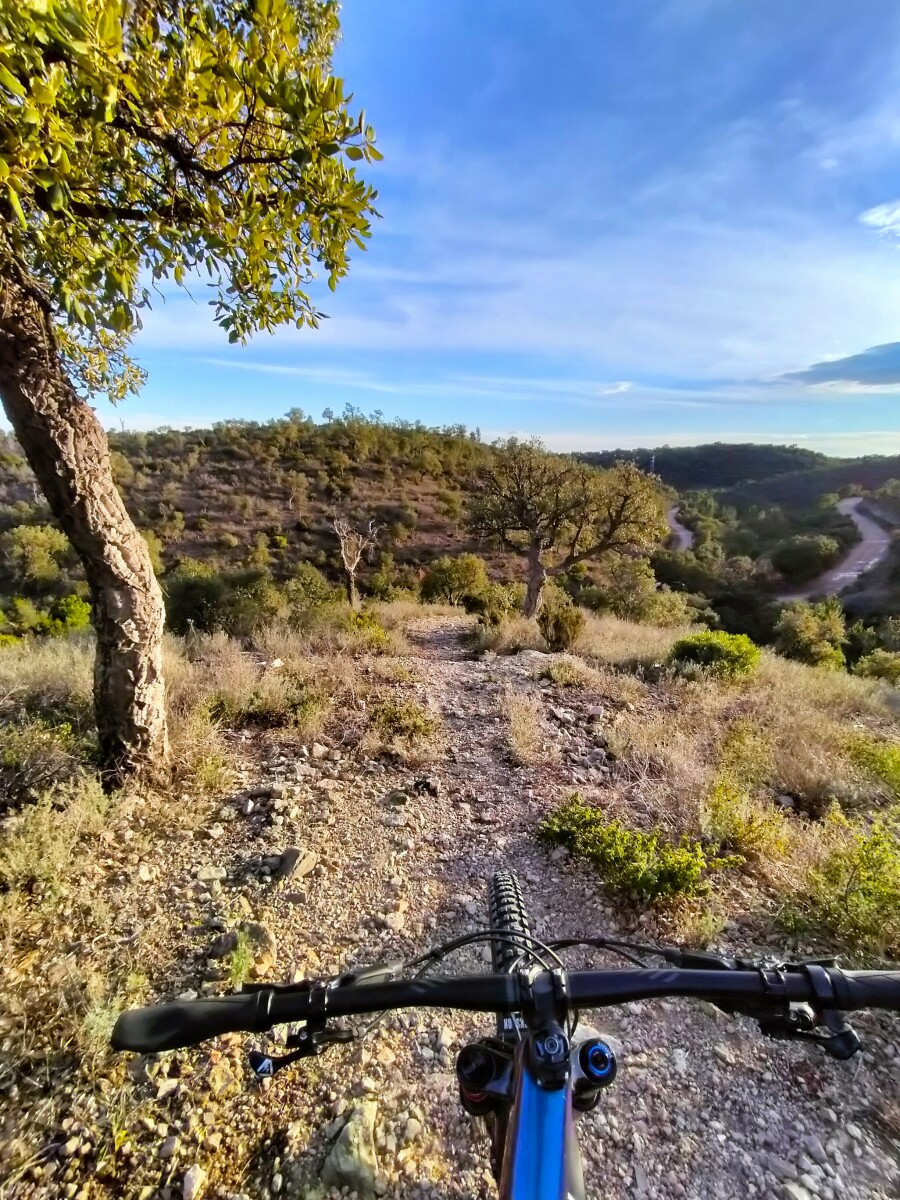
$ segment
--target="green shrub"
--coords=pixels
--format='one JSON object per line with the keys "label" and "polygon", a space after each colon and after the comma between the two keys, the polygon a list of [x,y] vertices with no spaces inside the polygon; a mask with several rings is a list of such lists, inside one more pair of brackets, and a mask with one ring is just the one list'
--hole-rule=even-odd
{"label": "green shrub", "polygon": [[900,687],[900,652],[876,649],[860,658],[853,669],[853,673],[859,676],[881,680],[895,687]]}
{"label": "green shrub", "polygon": [[164,586],[168,625],[176,634],[185,634],[192,628],[199,632],[213,632],[223,627],[223,607],[227,588],[221,575],[208,565],[195,560],[184,560],[166,576]]}
{"label": "green shrub", "polygon": [[359,649],[364,653],[379,654],[389,654],[394,644],[390,632],[382,625],[375,613],[365,610],[357,612],[352,611],[348,613],[346,618],[347,626],[353,635]]}
{"label": "green shrub", "polygon": [[17,645],[22,641],[21,637],[8,633],[0,633],[0,648]]}
{"label": "green shrub", "polygon": [[441,601],[452,604],[459,604],[465,596],[475,597],[483,593],[489,584],[485,560],[474,554],[466,553],[452,557],[446,556],[436,559],[426,573],[421,584],[421,596],[424,601]]}
{"label": "green shrub", "polygon": [[720,776],[712,785],[704,803],[702,816],[704,832],[724,850],[736,853],[750,860],[767,860],[783,857],[789,849],[788,829],[784,816],[769,803],[754,799],[746,789],[732,779]]}
{"label": "green shrub", "polygon": [[341,591],[330,583],[318,568],[308,561],[297,564],[292,576],[286,583],[283,590],[288,605],[291,618],[295,620],[303,620],[313,610],[335,604],[341,600]]}
{"label": "green shrub", "polygon": [[64,634],[89,627],[91,620],[91,609],[88,603],[75,594],[69,594],[54,601],[49,610],[49,616],[51,623],[50,633],[57,635]]}
{"label": "green shrub", "polygon": [[6,620],[11,629],[16,635],[21,636],[28,634],[39,635],[44,635],[50,632],[50,620],[47,614],[39,609],[30,599],[17,596],[10,601],[6,610]]}
{"label": "green shrub", "polygon": [[81,776],[83,765],[93,756],[91,744],[76,735],[70,723],[66,722],[55,724],[40,718],[29,721],[0,727],[0,805],[16,805],[33,800],[49,787]]}
{"label": "green shrub", "polygon": [[834,538],[823,535],[796,535],[775,548],[770,557],[773,566],[790,582],[799,582],[812,579],[823,572],[835,562],[840,555],[841,549],[840,543]]}
{"label": "green shrub", "polygon": [[168,625],[174,633],[184,634],[191,630],[208,633],[223,630],[234,635],[245,636],[283,613],[286,604],[267,570],[259,568],[221,574],[208,565],[194,560],[185,559],[164,579]]}
{"label": "green shrub", "polygon": [[567,598],[565,600],[555,597],[550,601],[545,603],[537,617],[537,624],[550,650],[555,652],[568,650],[573,646],[584,629],[585,621],[584,613]]}
{"label": "green shrub", "polygon": [[789,923],[813,929],[839,939],[852,949],[883,955],[900,953],[900,833],[895,819],[876,820],[870,827],[852,826],[843,816],[835,814],[829,818],[848,832],[848,840],[831,851],[820,868],[809,872],[801,897],[786,914]]}
{"label": "green shrub", "polygon": [[389,696],[375,700],[369,710],[369,727],[382,741],[390,743],[397,741],[411,744],[427,740],[435,735],[440,727],[440,721],[423,706],[412,699],[399,699]]}
{"label": "green shrub", "polygon": [[749,676],[755,672],[760,662],[761,651],[745,634],[730,634],[718,631],[707,631],[678,639],[671,650],[670,660],[681,673],[689,673],[692,667],[720,678],[732,680]]}
{"label": "green shrub", "polygon": [[846,632],[843,610],[839,600],[832,598],[816,603],[794,602],[783,611],[775,627],[775,649],[786,657],[814,666],[830,669],[841,669],[845,663],[842,647]]}
{"label": "green shrub", "polygon": [[593,863],[598,869],[606,886],[626,893],[642,901],[653,903],[704,893],[708,888],[709,873],[740,862],[738,858],[710,855],[701,844],[685,837],[675,844],[663,841],[659,834],[629,829],[616,820],[607,820],[600,810],[588,807],[578,795],[541,823],[539,835],[546,842],[566,847],[575,855]]}
{"label": "green shrub", "polygon": [[855,765],[882,784],[898,799],[900,799],[900,744],[875,739],[862,733],[851,738],[848,747],[848,755]]}
{"label": "green shrub", "polygon": [[513,584],[487,583],[479,592],[463,594],[461,601],[466,612],[478,616],[484,627],[497,628],[505,621],[511,618],[521,605],[521,599]]}

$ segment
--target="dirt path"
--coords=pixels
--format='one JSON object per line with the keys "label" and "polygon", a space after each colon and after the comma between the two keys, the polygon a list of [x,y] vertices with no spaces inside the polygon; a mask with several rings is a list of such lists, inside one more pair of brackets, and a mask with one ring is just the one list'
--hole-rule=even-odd
{"label": "dirt path", "polygon": [[[432,620],[411,635],[417,653],[403,664],[417,679],[405,687],[443,716],[447,746],[438,763],[414,772],[370,763],[363,775],[339,770],[312,783],[318,804],[304,821],[303,838],[320,862],[299,893],[270,893],[265,922],[278,936],[278,972],[328,970],[409,954],[485,923],[485,880],[500,867],[519,873],[538,936],[550,937],[617,929],[618,922],[591,872],[536,844],[534,825],[577,784],[587,795],[603,794],[603,770],[593,762],[578,716],[600,697],[562,695],[535,682],[535,654],[484,662],[469,661],[460,649],[457,624]],[[880,1054],[847,1065],[835,1064],[813,1051],[762,1041],[751,1024],[706,1007],[671,1001],[622,1007],[595,1015],[589,1022],[616,1035],[625,1047],[620,1079],[580,1126],[590,1197],[741,1200],[758,1196],[770,1200],[875,1200],[897,1195],[898,1159],[877,1118],[878,1107],[897,1085],[896,1046],[873,1040],[880,1023],[864,1017],[859,1028]],[[459,1045],[489,1023],[457,1014],[422,1012],[397,1016],[356,1050],[335,1049],[308,1071],[300,1068],[275,1079],[267,1092],[244,1095],[240,1111],[245,1126],[282,1111],[281,1153],[266,1168],[283,1180],[287,1195],[314,1171],[343,1117],[365,1095],[377,1101],[376,1136],[384,1194],[400,1197],[490,1197],[484,1141],[457,1104],[452,1060]],[[516,768],[508,760],[499,699],[510,688],[543,692],[549,741],[559,759],[553,767]],[[458,969],[484,969],[484,952],[469,951],[458,960]],[[416,775],[425,775],[439,796],[409,788]],[[408,789],[408,802],[398,806],[384,798],[399,786]],[[293,762],[275,763],[273,776],[290,778]],[[252,816],[244,832],[253,842]]]}
{"label": "dirt path", "polygon": [[[176,844],[159,867],[193,950],[167,994],[226,991],[221,960],[208,958],[215,939],[244,918],[261,923],[271,936],[264,973],[271,981],[334,973],[361,964],[406,957],[486,923],[485,882],[500,867],[518,872],[537,936],[591,935],[624,927],[593,872],[535,842],[535,825],[573,789],[601,799],[608,784],[594,730],[615,716],[615,698],[556,689],[534,678],[547,657],[533,653],[481,662],[467,658],[459,641],[460,621],[421,621],[410,634],[414,653],[396,664],[396,690],[429,705],[442,719],[446,735],[435,761],[415,768],[359,761],[338,747],[281,748],[220,811],[216,825]],[[896,1031],[886,1038],[887,1022],[865,1015],[857,1024],[869,1051],[851,1064],[835,1064],[814,1050],[762,1041],[752,1024],[704,1005],[668,1001],[622,1006],[581,1019],[616,1036],[624,1046],[619,1079],[579,1125],[590,1200],[887,1200],[898,1195],[897,1108],[900,1068]],[[245,1054],[253,1039],[220,1039],[217,1047],[130,1062],[134,1085],[121,1126],[130,1132],[118,1160],[129,1198],[174,1200],[190,1193],[184,1181],[206,1172],[201,1200],[321,1197],[319,1171],[348,1118],[372,1122],[378,1162],[377,1194],[405,1200],[494,1197],[483,1135],[457,1104],[454,1055],[464,1041],[490,1029],[489,1019],[422,1010],[392,1016],[365,1040],[286,1070],[261,1087],[250,1081]],[[509,760],[501,701],[506,688],[542,696],[548,765],[516,768]],[[92,1158],[45,1188],[13,1187],[8,1196],[92,1197]],[[78,1164],[97,1099],[73,1097],[67,1164]],[[302,851],[303,870],[281,882],[267,865],[292,844]],[[485,950],[469,949],[456,958],[456,970],[486,970]],[[739,940],[742,952],[772,953]]]}
{"label": "dirt path", "polygon": [[837,506],[839,511],[853,520],[860,532],[861,538],[835,566],[799,589],[780,595],[779,599],[785,601],[840,594],[856,581],[860,576],[876,567],[888,553],[892,540],[891,533],[865,513],[860,510],[865,501],[862,497],[852,497],[840,501]]}
{"label": "dirt path", "polygon": [[676,549],[682,551],[691,550],[694,540],[694,533],[678,520],[678,505],[668,508],[666,516],[669,527],[676,540]]}

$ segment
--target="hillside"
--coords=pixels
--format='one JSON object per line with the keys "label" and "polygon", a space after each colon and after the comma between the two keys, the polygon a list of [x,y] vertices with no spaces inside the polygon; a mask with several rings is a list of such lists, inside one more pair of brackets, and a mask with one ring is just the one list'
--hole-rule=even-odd
{"label": "hillside", "polygon": [[576,457],[595,466],[608,467],[621,459],[633,461],[646,470],[652,465],[664,482],[679,491],[728,488],[748,480],[763,480],[789,473],[804,471],[828,465],[830,461],[825,455],[795,446],[741,443],[733,444],[719,442],[686,447],[662,447],[577,453]]}
{"label": "hillside", "polygon": [[[900,851],[856,820],[860,805],[883,812],[896,782],[897,715],[885,688],[766,656],[757,677],[734,684],[647,675],[680,631],[592,619],[575,654],[549,655],[534,628],[509,631],[525,652],[478,660],[463,615],[409,607],[375,609],[391,636],[375,655],[332,630],[272,626],[247,647],[220,635],[169,639],[167,664],[177,774],[167,795],[105,799],[93,781],[89,746],[72,735],[88,704],[92,650],[82,638],[9,649],[0,654],[4,785],[38,793],[0,828],[0,1020],[3,1024],[4,1176],[17,1200],[65,1196],[196,1196],[236,1196],[324,1197],[349,1191],[404,1200],[485,1196],[485,1137],[459,1109],[453,1064],[458,1049],[492,1029],[491,1018],[424,1008],[377,1023],[364,1041],[290,1067],[262,1087],[249,1075],[247,1049],[273,1044],[263,1037],[229,1035],[175,1054],[132,1056],[110,1052],[108,1036],[120,1009],[180,997],[223,995],[247,979],[280,982],[406,958],[486,926],[485,880],[500,868],[518,872],[536,935],[678,941],[754,958],[900,949],[896,888]],[[834,1063],[812,1047],[762,1038],[754,1023],[678,998],[582,1014],[622,1043],[620,1078],[580,1123],[589,1197],[802,1196],[786,1186],[801,1176],[841,1200],[887,1200],[897,1189],[898,1088],[892,1019],[861,1014],[865,1069]],[[600,864],[605,830],[619,875],[540,833],[548,817],[564,823],[575,791],[589,808]],[[481,973],[490,961],[481,945],[462,950],[444,970]],[[603,950],[568,953],[571,964],[622,965]],[[847,803],[851,827],[821,820],[831,799]],[[364,1146],[339,1154],[354,1130]],[[741,1153],[722,1154],[725,1130]],[[660,846],[675,856],[663,872]],[[675,1136],[690,1154],[670,1154]]]}
{"label": "hillside", "polygon": [[888,480],[900,478],[900,455],[890,456],[870,456],[858,459],[833,462],[807,469],[783,474],[757,482],[742,483],[729,488],[720,495],[721,502],[743,508],[754,506],[777,505],[795,509],[814,506],[820,496],[830,493],[848,495],[858,491],[873,491],[884,485]]}
{"label": "hillside", "polygon": [[[304,560],[331,572],[337,571],[337,548],[329,520],[335,512],[366,520],[375,519],[381,527],[379,546],[414,567],[449,550],[473,549],[459,526],[464,502],[478,468],[492,452],[463,426],[433,429],[420,424],[386,423],[352,412],[318,425],[297,411],[283,419],[266,422],[229,421],[208,429],[110,433],[116,479],[137,526],[161,538],[163,565],[170,565],[185,556],[225,568],[245,563],[249,549],[261,541],[260,557],[278,573]],[[47,511],[19,450],[8,436],[0,447],[0,528],[47,518]]]}

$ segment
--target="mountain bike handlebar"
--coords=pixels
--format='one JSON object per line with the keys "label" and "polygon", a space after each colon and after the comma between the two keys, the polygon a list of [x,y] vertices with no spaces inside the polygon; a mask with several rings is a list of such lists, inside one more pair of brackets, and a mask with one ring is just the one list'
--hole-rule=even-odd
{"label": "mountain bike handlebar", "polygon": [[[529,1008],[532,993],[526,974],[398,979],[373,983],[342,980],[258,987],[246,992],[204,1000],[180,1001],[122,1012],[111,1036],[113,1048],[148,1053],[183,1048],[228,1032],[263,1032],[277,1025],[414,1007],[432,1007],[484,1012],[518,1012]],[[900,972],[852,971],[812,963],[781,969],[747,967],[739,970],[693,969],[623,969],[563,972],[568,1002],[573,1008],[597,1008],[637,1000],[673,996],[702,999],[753,1015],[795,1003],[807,1003],[819,1012],[876,1008],[900,1011]]]}

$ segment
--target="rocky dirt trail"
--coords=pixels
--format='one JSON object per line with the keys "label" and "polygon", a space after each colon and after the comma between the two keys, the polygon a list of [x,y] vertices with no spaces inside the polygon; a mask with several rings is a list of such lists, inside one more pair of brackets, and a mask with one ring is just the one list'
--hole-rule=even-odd
{"label": "rocky dirt trail", "polygon": [[[493,871],[509,867],[519,874],[538,936],[588,935],[621,927],[592,872],[534,841],[538,820],[574,789],[602,797],[607,771],[597,734],[616,702],[587,692],[564,693],[535,679],[537,654],[472,662],[461,649],[458,621],[421,621],[410,634],[415,653],[401,662],[401,689],[442,714],[446,738],[436,761],[417,767],[360,762],[336,745],[278,751],[240,794],[227,801],[205,839],[175,847],[163,870],[170,896],[184,908],[183,979],[168,994],[222,991],[222,963],[241,921],[252,939],[257,974],[279,981],[409,955],[486,923],[485,882]],[[762,1041],[751,1024],[703,1005],[635,1003],[585,1017],[624,1045],[619,1079],[579,1124],[590,1197],[746,1200],[875,1200],[900,1195],[897,1145],[884,1115],[900,1089],[897,1030],[869,1015],[858,1021],[868,1052],[852,1064],[836,1064],[816,1051]],[[244,1061],[249,1039],[221,1039],[216,1049],[131,1060],[130,1070],[145,1101],[140,1122],[122,1151],[135,1163],[128,1195],[165,1198],[321,1196],[331,1188],[351,1187],[364,1197],[487,1197],[497,1194],[487,1171],[486,1140],[457,1104],[453,1063],[458,1046],[490,1022],[465,1015],[424,1011],[391,1016],[369,1038],[283,1072],[262,1086],[252,1082]],[[509,759],[501,701],[505,688],[540,693],[557,761],[549,766],[518,768]],[[36,1194],[90,1197],[89,1181],[62,1175]],[[458,970],[487,969],[482,949],[457,956]],[[68,1130],[70,1157],[81,1154],[77,1120]]]}

